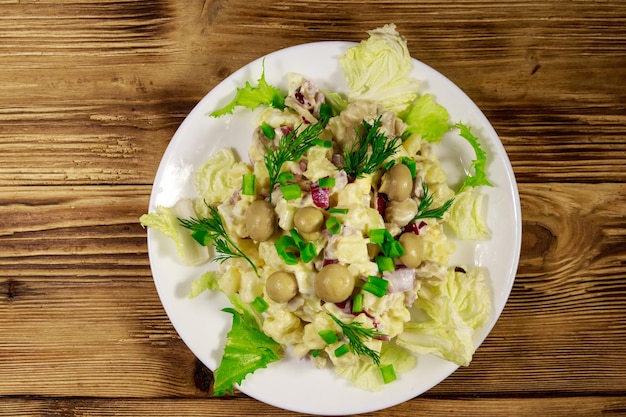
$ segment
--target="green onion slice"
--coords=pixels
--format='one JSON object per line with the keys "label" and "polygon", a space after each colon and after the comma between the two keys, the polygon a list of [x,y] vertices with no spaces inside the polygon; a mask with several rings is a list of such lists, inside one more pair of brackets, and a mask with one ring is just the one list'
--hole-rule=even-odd
{"label": "green onion slice", "polygon": [[342,344],[342,345],[335,349],[334,353],[336,357],[340,357],[349,352],[349,348],[346,344]]}
{"label": "green onion slice", "polygon": [[317,252],[315,246],[311,241],[304,246],[300,249],[300,254],[301,260],[305,263],[307,263],[311,261],[317,256]]}
{"label": "green onion slice", "polygon": [[286,200],[293,200],[301,197],[302,196],[302,192],[298,184],[289,184],[287,185],[282,185],[281,184],[280,189],[283,195]]}
{"label": "green onion slice", "polygon": [[344,208],[331,208],[327,211],[330,213],[339,214],[347,214],[349,210],[350,209]]}
{"label": "green onion slice", "polygon": [[274,139],[275,135],[275,131],[273,127],[268,124],[267,122],[263,122],[261,126],[261,129],[265,136],[270,139]]}
{"label": "green onion slice", "polygon": [[393,365],[389,364],[390,365],[384,365],[380,367],[380,369],[383,379],[384,384],[387,384],[397,379],[395,371]]}
{"label": "green onion slice", "polygon": [[253,300],[251,304],[252,306],[257,312],[262,313],[267,310],[269,306],[266,300],[259,296]]}
{"label": "green onion slice", "polygon": [[383,245],[383,251],[388,257],[393,258],[397,258],[403,255],[404,255],[405,252],[404,248],[400,242],[395,240],[392,240],[387,243]]}
{"label": "green onion slice", "polygon": [[367,282],[363,285],[362,290],[369,292],[378,297],[383,297],[387,293],[387,289],[389,282],[382,278],[374,276],[369,276]]}
{"label": "green onion slice", "polygon": [[416,178],[417,170],[417,166],[416,161],[409,157],[404,156],[406,157],[402,157],[401,162],[408,167],[411,173],[412,178],[414,179]]}
{"label": "green onion slice", "polygon": [[395,265],[393,260],[391,257],[383,256],[377,256],[375,260],[378,267],[379,272],[392,271],[396,270],[395,269]]}
{"label": "green onion slice", "polygon": [[353,296],[352,305],[352,313],[359,313],[363,311],[363,301],[364,297],[362,293],[358,293]]}
{"label": "green onion slice", "polygon": [[294,180],[295,177],[293,173],[288,171],[284,171],[279,174],[277,179],[279,184],[284,186],[285,185],[290,181]]}
{"label": "green onion slice", "polygon": [[375,243],[381,245],[388,239],[392,237],[388,230],[384,228],[379,228],[381,229],[374,229],[370,230],[369,236],[370,240],[371,243]]}
{"label": "green onion slice", "polygon": [[325,188],[327,189],[335,187],[335,178],[333,177],[323,177],[325,178],[321,178],[318,180],[318,184],[320,188]]}
{"label": "green onion slice", "polygon": [[330,344],[336,343],[339,340],[337,334],[332,330],[322,330],[318,332],[318,335],[323,339],[325,343]]}
{"label": "green onion slice", "polygon": [[244,174],[242,180],[242,194],[245,195],[249,195],[254,196],[255,194],[255,174]]}
{"label": "green onion slice", "polygon": [[278,254],[285,263],[289,265],[296,265],[298,262],[297,255],[293,252],[298,249],[293,238],[286,235],[282,235],[274,244]]}
{"label": "green onion slice", "polygon": [[328,149],[332,147],[332,141],[328,140],[323,140],[318,138],[314,141],[315,145],[323,147]]}
{"label": "green onion slice", "polygon": [[342,226],[338,218],[334,216],[330,216],[326,221],[325,224],[328,231],[332,234],[338,234],[341,232],[341,228]]}

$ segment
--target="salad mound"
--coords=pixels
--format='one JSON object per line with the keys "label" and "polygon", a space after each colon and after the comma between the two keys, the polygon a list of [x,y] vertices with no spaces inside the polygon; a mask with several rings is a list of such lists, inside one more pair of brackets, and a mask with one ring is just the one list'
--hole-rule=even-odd
{"label": "salad mound", "polygon": [[[330,367],[362,389],[378,391],[416,365],[416,354],[435,354],[459,365],[469,365],[475,348],[472,334],[490,318],[491,296],[486,270],[474,265],[452,265],[450,261],[456,247],[448,235],[467,240],[487,239],[489,231],[482,216],[480,186],[490,186],[486,173],[486,155],[468,125],[450,122],[448,112],[429,94],[420,94],[420,83],[411,76],[412,63],[406,43],[391,24],[369,32],[370,38],[349,49],[339,60],[351,90],[347,92],[324,91],[303,74],[287,74],[287,94],[266,82],[263,72],[256,87],[249,83],[238,89],[232,102],[212,113],[210,117],[228,117],[238,105],[257,111],[247,161],[241,160],[230,147],[216,153],[194,174],[198,198],[181,200],[174,207],[160,207],[140,219],[142,225],[161,231],[174,241],[181,259],[189,265],[217,262],[191,286],[191,298],[205,291],[222,291],[233,305],[224,312],[234,315],[220,367],[215,371],[215,396],[229,392],[249,374],[280,359],[287,349],[319,368]],[[469,143],[477,154],[463,182],[455,191],[434,152],[445,132],[455,131]]]}

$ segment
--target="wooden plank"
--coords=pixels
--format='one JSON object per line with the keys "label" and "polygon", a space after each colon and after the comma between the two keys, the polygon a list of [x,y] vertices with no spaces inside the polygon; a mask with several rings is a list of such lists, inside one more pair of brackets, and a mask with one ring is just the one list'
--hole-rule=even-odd
{"label": "wooden plank", "polygon": [[[88,417],[134,417],[139,415],[191,417],[249,415],[257,417],[268,416],[306,416],[306,414],[285,411],[249,398],[242,398],[232,401],[227,398],[219,399],[157,399],[135,400],[102,399],[22,398],[0,398],[0,416],[13,417],[75,416]],[[626,412],[626,399],[622,397],[600,396],[586,397],[528,398],[441,398],[424,396],[381,411],[358,414],[363,417],[385,416],[394,417],[412,417],[417,415],[438,416],[463,415],[478,415],[487,417],[516,416],[551,416],[558,417],[610,415],[620,415]]]}
{"label": "wooden plank", "polygon": [[[196,102],[222,79],[247,62],[280,47],[317,40],[362,40],[364,23],[383,12],[407,38],[412,54],[442,72],[469,94],[486,113],[502,137],[520,182],[555,181],[605,182],[626,180],[626,133],[626,68],[623,64],[626,29],[619,17],[626,5],[572,2],[517,3],[466,2],[462,7],[431,2],[400,2],[390,10],[383,4],[372,4],[356,22],[348,19],[358,2],[303,2],[291,26],[280,23],[293,11],[280,2],[267,2],[258,8],[248,8],[241,0],[223,8],[219,3],[188,2],[185,6],[163,1],[149,4],[118,1],[8,4],[3,9],[0,78],[13,81],[0,89],[0,185],[75,184],[150,184],[159,161],[174,131]],[[419,28],[415,27],[414,16],[421,16]],[[327,22],[327,15],[336,16],[337,21]],[[253,30],[258,36],[247,36]]]}
{"label": "wooden plank", "polygon": [[[145,232],[136,222],[146,208],[150,186],[60,187],[2,187],[0,191],[0,326],[4,330],[0,343],[0,395],[93,396],[117,397],[204,396],[209,387],[204,369],[182,343],[168,321],[154,289],[147,260]],[[622,184],[521,184],[524,230],[522,255],[518,276],[504,314],[468,368],[461,369],[431,391],[432,395],[504,395],[565,393],[573,395],[601,393],[622,395],[626,384],[626,322],[622,313],[626,307],[625,267],[626,229],[622,210],[626,202],[626,187]]]}

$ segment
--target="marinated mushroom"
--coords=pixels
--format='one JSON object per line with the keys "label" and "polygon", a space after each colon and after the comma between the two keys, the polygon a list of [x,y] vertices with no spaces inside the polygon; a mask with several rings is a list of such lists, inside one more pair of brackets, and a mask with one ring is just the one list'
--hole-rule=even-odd
{"label": "marinated mushroom", "polygon": [[298,208],[294,216],[294,224],[299,232],[307,233],[311,233],[318,232],[321,228],[324,222],[324,214],[320,209],[310,206]]}
{"label": "marinated mushroom", "polygon": [[266,292],[269,298],[276,302],[281,303],[287,302],[298,294],[298,285],[295,276],[291,273],[283,271],[276,271],[269,276],[266,281]]}
{"label": "marinated mushroom", "polygon": [[415,200],[411,198],[409,198],[403,201],[390,201],[385,208],[385,221],[387,222],[394,223],[401,227],[405,226],[417,215],[418,206]]}
{"label": "marinated mushroom", "polygon": [[249,237],[254,240],[260,242],[268,240],[273,235],[276,225],[276,216],[272,204],[264,200],[254,200],[246,212],[246,227]]}
{"label": "marinated mushroom", "polygon": [[351,294],[355,286],[354,278],[346,266],[339,264],[328,264],[321,269],[315,277],[314,286],[316,293],[323,301],[331,303],[336,303],[345,301]]}
{"label": "marinated mushroom", "polygon": [[398,240],[404,249],[404,254],[398,258],[401,263],[410,268],[416,268],[420,266],[423,260],[424,252],[424,243],[422,237],[411,232],[404,232]]}
{"label": "marinated mushroom", "polygon": [[383,181],[380,188],[380,192],[386,194],[389,200],[398,202],[403,201],[410,197],[413,187],[413,180],[410,169],[404,164],[400,163],[396,163],[391,168],[383,177]]}

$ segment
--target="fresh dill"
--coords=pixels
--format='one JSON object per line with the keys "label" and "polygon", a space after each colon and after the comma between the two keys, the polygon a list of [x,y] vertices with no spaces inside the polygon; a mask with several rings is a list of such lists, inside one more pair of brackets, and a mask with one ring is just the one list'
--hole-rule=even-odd
{"label": "fresh dill", "polygon": [[371,125],[367,121],[363,120],[361,124],[363,132],[357,129],[357,136],[355,142],[350,146],[344,148],[344,155],[345,163],[343,168],[347,175],[352,178],[361,178],[365,175],[374,173],[385,160],[396,152],[402,142],[400,137],[388,138],[379,130],[382,124],[380,115]]}
{"label": "fresh dill", "polygon": [[207,205],[209,210],[209,217],[198,219],[193,218],[187,219],[178,219],[182,226],[192,231],[191,235],[197,242],[204,246],[211,244],[215,246],[216,255],[213,260],[222,263],[227,260],[233,258],[243,258],[249,263],[258,276],[257,268],[247,255],[232,241],[226,231],[221,217],[217,210],[213,206]]}
{"label": "fresh dill", "polygon": [[362,323],[354,321],[354,322],[348,324],[343,322],[332,314],[328,313],[331,318],[339,325],[342,330],[343,335],[347,338],[349,342],[348,346],[351,351],[359,356],[368,356],[374,361],[377,366],[380,366],[380,354],[367,346],[363,342],[363,340],[367,340],[385,336],[385,335],[377,331],[376,329],[363,327]]}
{"label": "fresh dill", "polygon": [[437,208],[430,208],[433,203],[434,198],[434,194],[429,192],[426,182],[423,182],[422,185],[424,194],[419,204],[417,213],[413,220],[429,218],[441,219],[445,213],[450,207],[455,199],[453,198],[449,199],[441,206]]}
{"label": "fresh dill", "polygon": [[290,161],[294,162],[300,159],[307,150],[318,143],[318,139],[324,127],[324,123],[319,122],[310,124],[300,131],[301,124],[279,139],[278,147],[275,150],[266,145],[266,153],[264,159],[265,165],[268,171],[270,182],[270,202],[271,200],[271,194],[278,180],[283,164]]}

